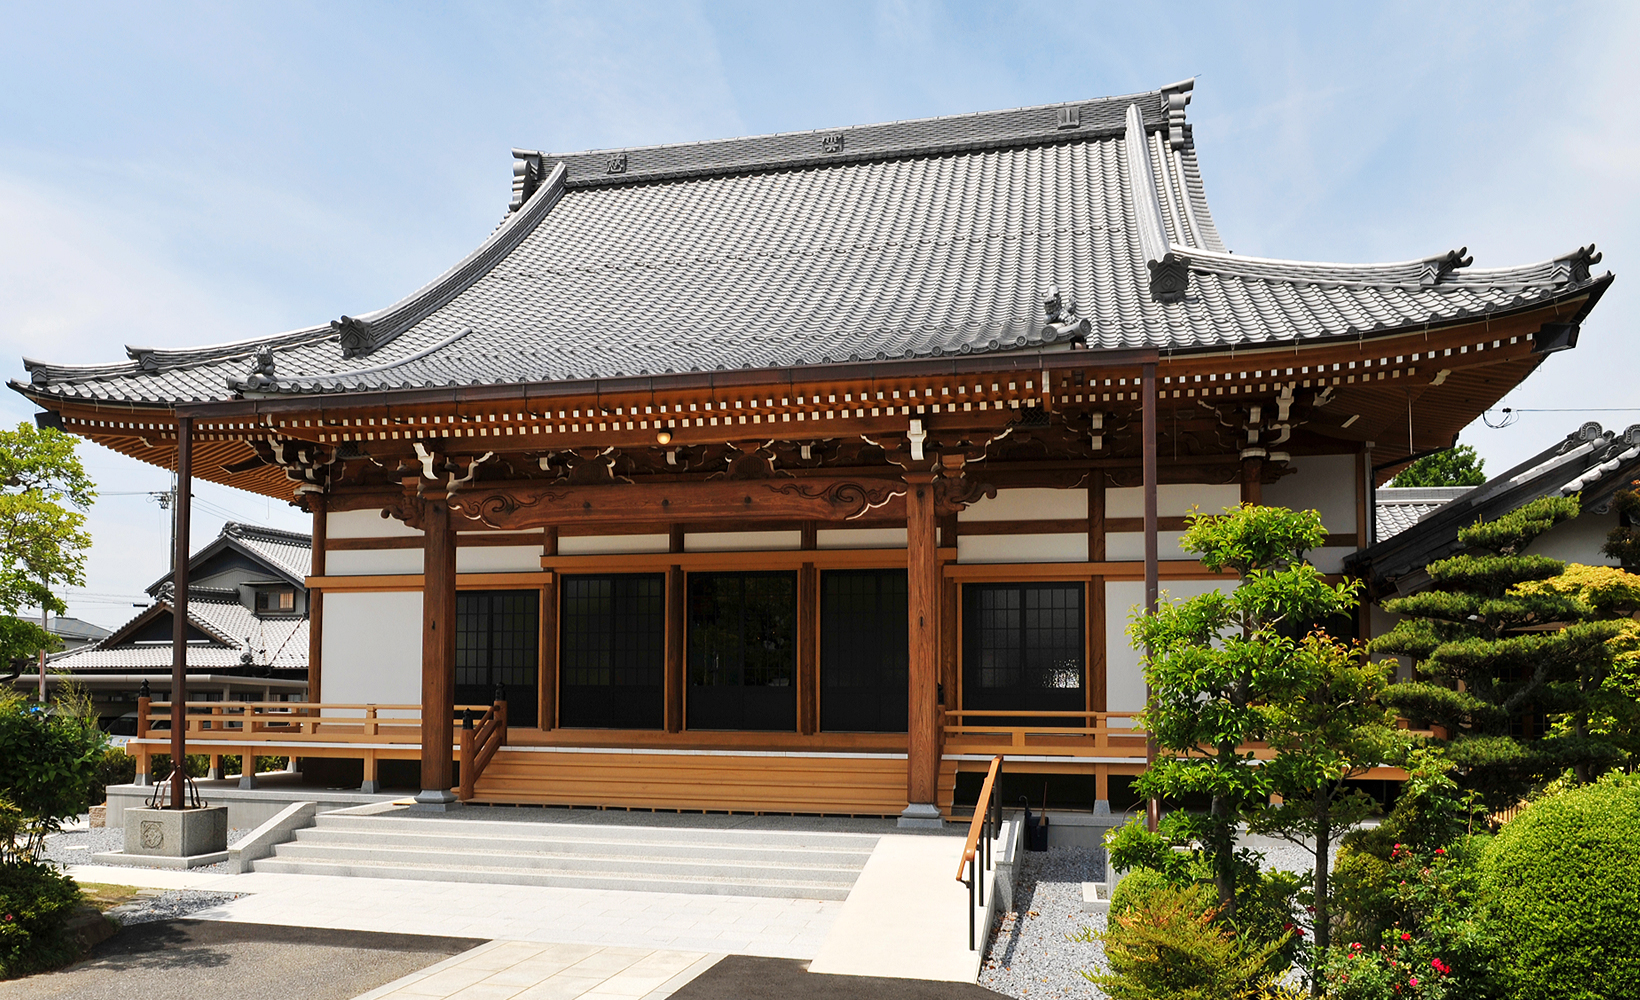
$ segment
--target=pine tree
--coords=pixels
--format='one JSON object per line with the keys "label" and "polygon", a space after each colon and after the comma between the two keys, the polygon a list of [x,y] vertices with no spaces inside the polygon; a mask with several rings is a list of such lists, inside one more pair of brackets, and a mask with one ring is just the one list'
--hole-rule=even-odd
{"label": "pine tree", "polygon": [[1466,445],[1458,446],[1420,458],[1398,474],[1389,485],[1396,487],[1421,487],[1476,486],[1485,482],[1484,460],[1478,456],[1473,447]]}
{"label": "pine tree", "polygon": [[1549,732],[1552,718],[1586,719],[1592,693],[1611,654],[1606,644],[1622,630],[1614,621],[1590,621],[1576,597],[1549,588],[1520,586],[1561,576],[1566,566],[1561,561],[1524,552],[1536,538],[1580,512],[1577,498],[1546,497],[1486,524],[1478,522],[1458,533],[1467,553],[1428,564],[1429,590],[1383,603],[1386,610],[1405,617],[1392,631],[1371,643],[1372,651],[1411,657],[1419,679],[1391,686],[1381,700],[1410,719],[1436,727],[1463,787],[1480,793],[1491,810],[1512,806],[1538,785],[1571,768],[1584,775],[1614,763],[1621,755],[1610,739],[1589,732],[1586,724]]}

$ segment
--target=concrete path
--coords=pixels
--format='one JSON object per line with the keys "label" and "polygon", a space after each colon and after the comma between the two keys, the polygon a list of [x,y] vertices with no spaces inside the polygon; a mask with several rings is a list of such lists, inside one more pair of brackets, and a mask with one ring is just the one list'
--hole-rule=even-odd
{"label": "concrete path", "polygon": [[854,976],[890,977],[974,983],[982,953],[968,950],[969,891],[954,878],[965,841],[959,836],[885,836],[879,842],[809,968],[810,972]]}
{"label": "concrete path", "polygon": [[794,960],[728,956],[676,991],[672,1000],[865,1000],[1003,1000],[1003,995],[971,983],[918,980],[902,978],[816,974],[805,970],[803,963]]}
{"label": "concrete path", "polygon": [[215,890],[217,884],[231,876],[221,874],[107,865],[75,865],[65,868],[66,873],[80,883],[95,883],[134,886],[143,888]]}
{"label": "concrete path", "polygon": [[289,927],[268,927],[213,921],[175,920],[130,926],[94,949],[88,958],[61,971],[0,983],[0,1000],[196,1000],[209,997],[267,1000],[345,1000],[480,944],[470,939],[381,934]]}
{"label": "concrete path", "polygon": [[598,1000],[661,1000],[723,958],[722,954],[506,941],[495,941],[456,956],[362,995],[358,1000]]}

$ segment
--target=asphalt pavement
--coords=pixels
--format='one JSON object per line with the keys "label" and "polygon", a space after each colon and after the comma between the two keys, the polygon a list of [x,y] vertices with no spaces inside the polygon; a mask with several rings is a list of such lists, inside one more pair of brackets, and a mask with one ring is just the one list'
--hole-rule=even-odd
{"label": "asphalt pavement", "polygon": [[279,1000],[347,1000],[483,943],[476,939],[179,919],[127,926],[79,962],[60,971],[0,983],[0,1000],[62,998],[78,1000],[197,1000],[201,997],[234,997]]}
{"label": "asphalt pavement", "polygon": [[804,1000],[999,1000],[1003,995],[973,984],[878,977],[816,974],[806,971],[807,963],[800,960],[729,955],[673,993],[671,1000],[789,1000],[800,997]]}

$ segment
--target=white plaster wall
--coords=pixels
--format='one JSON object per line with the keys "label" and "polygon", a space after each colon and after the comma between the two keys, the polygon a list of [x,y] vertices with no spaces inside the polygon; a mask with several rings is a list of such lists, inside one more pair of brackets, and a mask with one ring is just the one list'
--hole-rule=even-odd
{"label": "white plaster wall", "polygon": [[[1112,532],[1106,534],[1106,560],[1111,561],[1142,561],[1144,557],[1144,532]],[[1163,560],[1189,560],[1195,558],[1194,554],[1180,548],[1179,541],[1185,533],[1181,531],[1158,531],[1158,559]]]}
{"label": "white plaster wall", "polygon": [[585,536],[560,536],[558,549],[559,555],[590,555],[668,552],[671,538],[665,534],[635,534],[631,535]]}
{"label": "white plaster wall", "polygon": [[393,518],[383,518],[379,510],[370,509],[357,511],[331,512],[326,514],[327,534],[331,538],[421,537],[421,531]]}
{"label": "white plaster wall", "polygon": [[332,576],[418,574],[423,572],[424,549],[418,548],[399,549],[333,550],[327,552],[326,573]]}
{"label": "white plaster wall", "polygon": [[[1106,711],[1125,712],[1143,710],[1145,703],[1145,685],[1138,651],[1132,648],[1126,630],[1133,610],[1144,602],[1144,581],[1107,581],[1105,586],[1106,646]],[[1230,590],[1236,585],[1234,579],[1220,580],[1166,580],[1162,589],[1162,600],[1184,600],[1217,590]]]}
{"label": "white plaster wall", "polygon": [[816,533],[816,544],[818,549],[848,549],[907,548],[907,530],[903,528],[867,528],[863,529],[819,529]]}
{"label": "white plaster wall", "polygon": [[1618,562],[1602,554],[1600,550],[1605,543],[1608,533],[1620,525],[1617,513],[1600,514],[1591,512],[1583,514],[1571,521],[1558,525],[1534,541],[1528,550],[1529,554],[1546,556],[1572,563],[1601,566],[1615,566]]}
{"label": "white plaster wall", "polygon": [[1358,550],[1352,546],[1324,547],[1310,551],[1306,555],[1310,562],[1321,572],[1329,574],[1338,574],[1343,572],[1345,558]]}
{"label": "white plaster wall", "polygon": [[[1219,514],[1224,508],[1238,505],[1240,501],[1240,484],[1219,485],[1199,484],[1160,484],[1157,489],[1158,516],[1167,517],[1186,516],[1193,506],[1208,514]],[[1107,488],[1106,493],[1106,517],[1144,517],[1144,492],[1142,487],[1126,488]]]}
{"label": "white plaster wall", "polygon": [[801,548],[802,531],[785,531],[712,532],[686,533],[684,541],[684,551],[691,552],[796,550]]}
{"label": "white plaster wall", "polygon": [[528,546],[490,546],[458,547],[456,553],[457,573],[504,572],[541,572],[542,547],[538,545]]}
{"label": "white plaster wall", "polygon": [[957,541],[958,561],[962,563],[986,563],[1085,562],[1087,558],[1088,535],[1083,533],[1067,533],[963,536],[959,533]]}
{"label": "white plaster wall", "polygon": [[1045,519],[1077,519],[1086,517],[1088,500],[1086,489],[1031,488],[999,490],[997,497],[982,499],[958,512],[958,521],[1040,520]]}
{"label": "white plaster wall", "polygon": [[371,593],[328,593],[325,597],[325,619],[322,640],[322,698],[328,703],[420,704],[421,698],[421,595],[420,591]]}
{"label": "white plaster wall", "polygon": [[1297,471],[1265,486],[1262,495],[1264,504],[1299,510],[1313,509],[1320,512],[1324,526],[1331,533],[1354,534],[1357,529],[1356,464],[1362,460],[1357,455],[1329,455],[1325,456],[1295,456],[1290,463]]}
{"label": "white plaster wall", "polygon": [[[1386,634],[1392,630],[1402,617],[1388,612],[1373,604],[1369,609],[1369,622],[1370,638],[1376,638]],[[1375,659],[1394,661],[1397,665],[1395,676],[1395,681],[1405,681],[1413,679],[1413,664],[1410,657],[1392,656],[1385,654],[1376,654]]]}

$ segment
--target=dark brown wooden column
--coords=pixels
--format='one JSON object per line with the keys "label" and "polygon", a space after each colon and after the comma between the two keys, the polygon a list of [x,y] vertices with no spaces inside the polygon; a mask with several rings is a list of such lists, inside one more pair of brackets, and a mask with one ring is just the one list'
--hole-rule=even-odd
{"label": "dark brown wooden column", "polygon": [[685,614],[686,600],[686,579],[682,566],[674,565],[667,570],[665,597],[666,631],[664,671],[664,722],[666,731],[672,733],[682,732],[685,724],[685,708],[684,697],[686,653]]}
{"label": "dark brown wooden column", "polygon": [[939,679],[940,566],[938,560],[933,473],[909,472],[904,475],[908,486],[906,498],[907,526],[909,665],[908,674],[908,804],[899,821],[901,826],[941,826],[937,803],[937,784],[939,764],[939,718],[937,708],[937,690]]}
{"label": "dark brown wooden column", "polygon": [[798,713],[798,729],[800,734],[813,736],[818,730],[818,693],[819,673],[818,656],[819,610],[818,571],[814,563],[803,563],[800,568],[798,577],[797,660],[797,673],[799,708]]}
{"label": "dark brown wooden column", "polygon": [[1256,456],[1242,459],[1241,503],[1256,506],[1262,505],[1262,480],[1264,460]]}
{"label": "dark brown wooden column", "polygon": [[[309,656],[307,701],[322,702],[322,658],[323,590],[314,589],[307,592],[307,610],[309,622]],[[312,516],[312,530],[310,576],[321,577],[326,573],[326,552],[328,521],[325,495],[321,494],[309,494],[308,501]]]}
{"label": "dark brown wooden column", "polygon": [[421,791],[416,797],[417,806],[443,810],[457,805],[452,786],[456,588],[456,541],[447,504],[442,494],[423,500],[424,563],[422,684],[422,730]]}
{"label": "dark brown wooden column", "polygon": [[186,710],[187,690],[186,675],[189,616],[189,571],[191,514],[192,418],[179,416],[177,420],[177,490],[175,500],[175,530],[172,583],[173,587],[172,682],[170,695],[171,707],[171,762],[172,770],[170,808],[178,810],[185,808],[186,776]]}
{"label": "dark brown wooden column", "polygon": [[[1145,603],[1147,615],[1155,615],[1159,602],[1158,492],[1156,364],[1143,364],[1142,411],[1142,454],[1144,494]],[[1159,825],[1159,802],[1153,798],[1147,802],[1147,826],[1153,833]],[[1155,760],[1157,753],[1156,741],[1152,737],[1147,739],[1147,766]],[[1147,683],[1147,706],[1151,697]]]}
{"label": "dark brown wooden column", "polygon": [[[538,727],[543,730],[551,730],[557,726],[557,698],[559,691],[559,644],[558,625],[560,574],[555,571],[549,574],[542,587],[540,614],[540,636],[538,648],[540,661]],[[549,526],[543,530],[543,556],[558,556],[558,528]]]}

